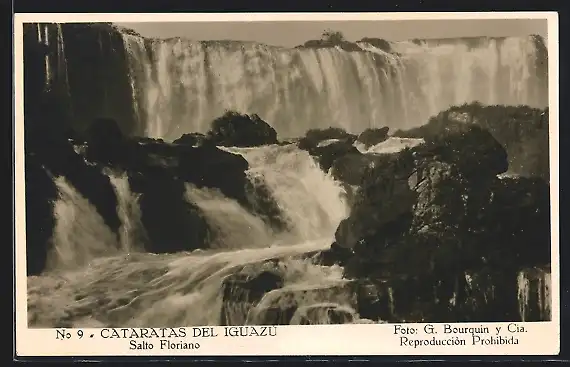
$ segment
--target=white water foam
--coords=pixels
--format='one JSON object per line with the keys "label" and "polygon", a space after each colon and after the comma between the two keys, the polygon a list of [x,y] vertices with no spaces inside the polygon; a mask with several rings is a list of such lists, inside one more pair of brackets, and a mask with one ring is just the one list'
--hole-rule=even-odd
{"label": "white water foam", "polygon": [[[344,284],[341,268],[318,266],[304,256],[329,247],[337,225],[347,212],[340,186],[318,168],[306,153],[293,146],[271,146],[248,149],[229,149],[244,155],[250,162],[250,175],[263,179],[291,225],[287,233],[275,234],[261,220],[215,190],[187,186],[186,198],[200,207],[209,224],[215,227],[219,235],[213,249],[195,252],[159,255],[139,252],[119,253],[104,257],[95,257],[83,268],[68,270],[64,268],[38,276],[28,278],[28,290],[29,322],[32,327],[75,326],[150,326],[219,325],[221,321],[223,296],[222,287],[225,278],[248,267],[273,259],[280,259],[274,270],[279,273],[284,282],[283,292],[308,287],[315,289]],[[62,253],[81,254],[84,250],[81,245],[97,244],[97,249],[105,250],[109,247],[102,241],[108,232],[85,199],[77,199],[78,194],[61,181],[68,195],[62,198],[61,208],[66,208],[67,227],[58,226],[58,233],[83,239],[70,246],[63,240],[58,248]],[[113,181],[118,192],[127,193],[126,182],[116,176]],[[75,216],[77,207],[90,209],[89,215]],[[73,231],[85,221],[88,232]],[[118,200],[126,203],[134,197],[128,194]],[[83,241],[85,235],[89,236],[87,242]]]}
{"label": "white water foam", "polygon": [[52,249],[48,255],[47,266],[49,270],[72,268],[88,264],[94,259],[104,256],[110,256],[119,252],[117,236],[108,228],[103,219],[89,201],[82,196],[64,177],[58,177],[54,180],[59,193],[59,197],[54,204],[55,224]]}

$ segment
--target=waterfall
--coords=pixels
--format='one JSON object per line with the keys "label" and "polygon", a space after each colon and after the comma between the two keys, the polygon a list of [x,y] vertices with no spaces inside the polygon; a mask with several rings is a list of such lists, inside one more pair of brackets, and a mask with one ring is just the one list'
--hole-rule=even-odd
{"label": "waterfall", "polygon": [[34,24],[37,35],[37,44],[45,46],[43,50],[49,50],[52,52],[44,52],[44,86],[47,90],[57,88],[61,88],[64,94],[69,98],[70,94],[67,67],[67,62],[65,50],[65,44],[61,24],[50,25],[46,24]]}
{"label": "waterfall", "polygon": [[551,316],[551,296],[550,292],[551,286],[551,275],[549,270],[539,269],[527,269],[518,273],[517,278],[517,287],[519,310],[519,314],[522,321],[526,321],[530,319],[535,320],[550,320]]}
{"label": "waterfall", "polygon": [[[338,308],[354,306],[348,282],[342,279],[342,268],[316,265],[307,255],[328,248],[337,225],[347,212],[342,190],[333,180],[316,166],[310,156],[293,146],[270,146],[248,149],[225,148],[244,155],[250,162],[250,178],[262,178],[291,226],[282,233],[276,233],[259,218],[216,190],[200,188],[187,184],[186,199],[199,207],[214,233],[212,248],[188,253],[158,254],[119,251],[115,239],[112,248],[118,249],[111,253],[106,252],[111,246],[105,245],[106,234],[111,235],[86,201],[67,185],[62,186],[70,192],[60,205],[67,210],[66,220],[58,225],[58,234],[69,236],[75,234],[74,248],[60,248],[65,253],[76,254],[94,244],[109,256],[97,258],[86,268],[50,273],[28,278],[30,324],[35,327],[62,325],[78,326],[91,325],[153,326],[216,325],[222,324],[222,310],[225,303],[223,288],[226,278],[245,272],[253,276],[266,268],[282,280],[282,292],[269,292],[277,299],[292,295],[299,307],[308,307],[313,303],[340,302]],[[135,197],[129,193],[127,181],[124,177],[109,175],[119,197],[118,211],[136,213]],[[267,309],[263,307],[271,298],[259,307],[230,317],[254,321],[267,315]],[[134,223],[123,225],[123,234]],[[43,296],[47,291],[51,292],[49,299]],[[86,231],[73,231],[83,227]],[[78,215],[79,208],[86,208]]]}
{"label": "waterfall", "polygon": [[118,199],[117,210],[121,222],[121,226],[119,230],[119,235],[121,247],[124,252],[128,253],[132,251],[139,251],[143,249],[146,238],[141,220],[141,213],[139,204],[140,194],[133,193],[130,189],[127,172],[120,175],[108,172],[108,176],[116,194]]}
{"label": "waterfall", "polygon": [[253,43],[226,41],[194,41],[179,39],[156,40],[123,33],[123,41],[128,52],[130,75],[139,116],[148,136],[172,140],[184,133],[207,131],[211,120],[229,110],[256,114],[273,125],[282,139],[301,136],[310,128],[341,127],[352,133],[359,133],[369,127],[389,126],[394,129],[405,129],[423,124],[432,116],[450,106],[477,101],[487,104],[546,106],[548,101],[545,57],[534,37],[482,38],[476,42],[460,39],[453,42],[391,42],[391,51],[387,52],[365,42],[356,43],[362,50],[349,52],[334,48],[309,49],[303,48],[288,49]]}
{"label": "waterfall", "polygon": [[227,198],[217,190],[204,188],[199,189],[190,184],[186,184],[186,199],[200,208],[204,214],[211,229],[213,229],[215,236],[211,243],[212,248],[236,249],[250,247],[265,247],[271,244],[274,235],[271,229],[267,227],[263,220],[251,214],[236,201]]}
{"label": "waterfall", "polygon": [[120,251],[115,234],[108,228],[101,217],[91,203],[86,199],[63,177],[57,177],[55,183],[59,192],[59,197],[54,204],[54,214],[56,223],[54,228],[53,247],[48,257],[47,269],[58,270],[86,265],[96,258],[116,254]]}
{"label": "waterfall", "polygon": [[[106,25],[33,25],[30,39],[49,50],[38,58],[40,87],[67,98],[79,129],[101,113],[117,120],[125,133],[172,140],[184,133],[208,131],[210,122],[228,109],[244,113],[256,113],[276,129],[280,139],[302,136],[311,128],[339,127],[356,134],[367,128],[386,126],[399,130],[423,124],[431,116],[452,105],[475,101],[490,104],[545,106],[547,101],[545,58],[535,37],[525,37],[467,40],[444,40],[389,43],[390,49],[381,49],[366,41],[354,44],[361,49],[349,52],[338,48],[282,48],[247,42],[144,39]],[[148,198],[162,202],[164,186],[178,190],[177,164],[140,171],[135,163],[133,186],[146,198],[141,209],[138,195],[131,191],[128,175],[106,172],[117,197],[117,214],[121,221],[118,236],[112,232],[94,206],[63,177],[54,179],[60,196],[54,203],[55,225],[46,273],[28,277],[28,314],[30,327],[155,327],[234,324],[310,324],[366,322],[359,319],[356,282],[344,279],[342,267],[318,265],[311,256],[330,247],[339,223],[349,214],[342,185],[323,172],[308,153],[291,144],[249,148],[219,147],[247,159],[249,184],[270,197],[284,226],[275,228],[255,210],[213,188],[186,183],[184,197],[177,192],[172,202],[185,199],[188,222],[200,216],[196,230],[209,235],[209,249],[156,255],[143,250],[147,241],[141,211],[149,209]],[[535,269],[518,273],[516,290],[521,320],[550,319],[550,273]],[[357,146],[362,153],[389,153],[422,143],[420,139],[391,138],[372,147]],[[388,286],[385,298],[391,316],[401,307],[401,286]],[[257,280],[271,280],[259,291]],[[164,179],[173,185],[153,184]],[[152,227],[152,218],[145,216],[147,226]]]}
{"label": "waterfall", "polygon": [[248,162],[250,167],[247,174],[253,184],[264,184],[269,188],[284,214],[294,240],[300,241],[306,239],[332,238],[339,222],[348,215],[348,208],[344,200],[339,199],[345,195],[340,184],[327,175],[323,174],[311,156],[305,151],[298,149],[294,144],[284,146],[272,145],[255,148],[220,148],[243,156]]}

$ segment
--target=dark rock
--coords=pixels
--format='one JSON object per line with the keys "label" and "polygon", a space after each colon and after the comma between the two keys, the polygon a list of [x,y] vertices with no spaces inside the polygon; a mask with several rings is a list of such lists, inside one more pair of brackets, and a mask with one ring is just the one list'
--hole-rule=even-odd
{"label": "dark rock", "polygon": [[298,145],[300,149],[307,150],[318,146],[322,142],[327,140],[336,139],[346,141],[351,141],[351,145],[356,139],[356,136],[347,132],[341,128],[330,127],[326,129],[312,129],[308,130],[304,137],[299,140]]}
{"label": "dark rock", "polygon": [[367,148],[380,143],[384,141],[388,138],[389,127],[384,127],[380,128],[371,128],[367,129],[361,133],[358,137],[356,141],[361,143]]}
{"label": "dark rock", "polygon": [[[138,126],[132,101],[133,95],[129,77],[130,73],[127,54],[120,31],[109,24],[52,23],[48,24],[29,23],[24,25],[25,79],[28,80],[25,91],[25,97],[37,110],[39,105],[49,101],[62,109],[68,120],[57,121],[81,132],[85,130],[90,122],[101,116],[107,116],[120,122],[120,130],[127,135],[143,135],[145,126]],[[46,44],[38,40],[38,26],[47,37]],[[49,77],[45,68],[46,59],[49,66]]]}
{"label": "dark rock", "polygon": [[57,199],[57,189],[52,179],[47,172],[42,166],[35,154],[27,154],[25,163],[26,227],[26,264],[27,275],[38,275],[46,266],[47,255],[51,248],[51,240],[55,224],[53,208],[53,201]]}
{"label": "dark rock", "polygon": [[363,42],[367,43],[388,53],[392,52],[391,46],[389,42],[383,39],[375,38],[364,37],[358,42]]}
{"label": "dark rock", "polygon": [[264,222],[268,224],[274,229],[278,231],[282,231],[289,228],[289,223],[285,220],[282,212],[268,187],[261,179],[257,179],[252,182],[250,177],[250,180],[246,180],[245,185],[245,192],[248,205],[244,205],[254,213],[263,219]]}
{"label": "dark rock", "polygon": [[329,303],[332,299],[337,305],[352,309],[356,309],[358,300],[358,283],[351,281],[340,281],[336,284],[318,285],[306,285],[305,287],[285,288],[274,290],[266,294],[248,316],[248,324],[267,325],[285,325],[290,324],[295,313],[299,308],[322,303]]}
{"label": "dark rock", "polygon": [[93,122],[86,130],[84,134],[88,148],[86,158],[92,161],[108,164],[112,164],[114,160],[125,154],[125,148],[126,141],[116,121],[106,118],[100,118],[93,121]]}
{"label": "dark rock", "polygon": [[103,173],[100,168],[86,163],[84,157],[77,153],[69,139],[58,131],[50,131],[46,125],[43,129],[35,128],[29,132],[26,141],[26,155],[34,154],[41,165],[54,176],[62,176],[66,178],[95,208],[112,231],[116,233],[120,225],[120,220],[116,210],[117,198],[108,176]]}
{"label": "dark rock", "polygon": [[[381,277],[397,274],[416,276],[434,274],[442,279],[468,269],[476,269],[491,262],[501,268],[513,268],[540,263],[548,258],[548,186],[541,180],[532,183],[526,180],[515,183],[497,179],[496,174],[504,171],[506,160],[505,152],[487,132],[473,125],[464,124],[448,130],[440,136],[424,136],[427,144],[385,156],[368,169],[352,206],[350,216],[340,223],[335,236],[339,246],[353,249],[354,255],[346,261],[345,272],[348,277]],[[530,249],[542,245],[539,257],[529,258]],[[528,233],[528,240],[523,239],[521,233]],[[510,244],[517,244],[517,249],[512,249]]]}
{"label": "dark rock", "polygon": [[360,317],[378,321],[397,322],[465,322],[534,321],[550,320],[551,316],[548,295],[548,289],[550,282],[550,269],[538,268],[505,271],[501,269],[480,268],[476,271],[462,272],[442,278],[429,274],[418,276],[394,276],[387,279],[361,280],[359,293],[358,310]]}
{"label": "dark rock", "polygon": [[427,149],[431,153],[435,153],[440,160],[455,165],[462,173],[470,178],[485,177],[491,177],[507,171],[508,167],[508,163],[507,154],[505,150],[493,137],[488,131],[476,125],[470,125],[460,123],[447,125],[445,130],[436,135],[425,137]]}
{"label": "dark rock", "polygon": [[358,153],[347,153],[334,160],[334,161],[331,167],[331,173],[334,178],[339,181],[349,185],[360,185],[365,178],[365,176],[375,165],[380,164],[384,161],[389,160],[390,155],[364,154]]}
{"label": "dark rock", "polygon": [[175,144],[180,144],[192,146],[201,146],[201,145],[210,143],[206,135],[198,133],[187,133],[189,134],[184,134],[180,137],[172,142]]}
{"label": "dark rock", "polygon": [[152,174],[143,175],[129,172],[129,180],[132,191],[141,194],[139,201],[141,213],[141,220],[149,240],[145,247],[147,251],[154,253],[171,253],[181,251],[187,251],[207,247],[207,240],[209,236],[209,226],[197,208],[185,200],[185,189],[184,182],[168,175]]}
{"label": "dark rock", "polygon": [[218,188],[227,197],[236,199],[239,202],[247,206],[248,201],[246,196],[245,190],[247,179],[245,172],[249,167],[248,163],[242,156],[223,151],[214,146],[206,145],[194,148],[184,146],[180,153],[179,164],[177,175],[185,181],[193,183],[198,187],[203,187]]}
{"label": "dark rock", "polygon": [[384,160],[367,170],[356,200],[352,206],[350,216],[341,222],[335,235],[336,241],[341,247],[354,248],[358,242],[374,235],[379,231],[385,231],[390,232],[400,226],[393,226],[413,210],[413,206],[416,200],[415,193],[409,188],[408,179],[414,169],[413,162],[413,156],[407,151],[401,154],[386,156]]}
{"label": "dark rock", "polygon": [[357,136],[348,133],[342,129],[338,128],[327,128],[329,129],[319,130],[314,129],[307,132],[306,136],[299,140],[298,145],[299,149],[305,150],[316,159],[322,169],[327,172],[336,160],[348,154],[361,154],[353,144]]}
{"label": "dark rock", "polygon": [[336,264],[342,266],[344,266],[348,260],[352,258],[354,252],[350,249],[339,246],[335,241],[329,248],[318,253],[313,257],[313,261],[318,264],[325,266],[331,266]]}
{"label": "dark rock", "polygon": [[338,47],[343,50],[349,52],[366,52],[355,43],[346,41],[340,41],[336,42],[325,40],[319,39],[321,40],[311,40],[307,41],[302,45],[295,47],[298,48],[323,49],[324,48],[334,48]]}
{"label": "dark rock", "polygon": [[259,116],[255,114],[251,116],[231,111],[228,111],[222,116],[216,119],[212,122],[211,127],[207,135],[210,140],[215,144],[225,146],[246,147],[273,144],[277,144],[277,133],[268,123],[262,120]]}
{"label": "dark rock", "polygon": [[485,106],[478,103],[473,103],[460,106],[454,106],[432,118],[426,125],[405,131],[397,131],[392,135],[400,137],[419,138],[429,136],[437,136],[449,129],[455,129],[454,125],[469,124],[478,126],[490,132],[493,137],[503,146],[507,153],[510,173],[526,176],[538,175],[544,179],[549,180],[549,119],[548,108],[543,110],[524,106]]}
{"label": "dark rock", "polygon": [[318,325],[341,324],[348,324],[353,323],[356,319],[355,311],[350,308],[341,306],[335,303],[320,303],[311,305],[299,307],[291,318],[290,325]]}
{"label": "dark rock", "polygon": [[256,306],[265,294],[275,289],[283,287],[283,278],[277,271],[263,270],[264,266],[260,264],[257,271],[247,271],[243,270],[225,278],[222,284],[223,293],[222,310],[222,325],[245,325],[249,311]]}
{"label": "dark rock", "polygon": [[481,208],[479,234],[485,237],[485,242],[488,252],[485,257],[487,262],[492,263],[496,266],[504,266],[508,264],[512,266],[532,266],[548,264],[551,258],[551,245],[550,188],[546,181],[539,178],[513,177],[507,177],[494,181],[490,189],[492,194],[487,205]]}

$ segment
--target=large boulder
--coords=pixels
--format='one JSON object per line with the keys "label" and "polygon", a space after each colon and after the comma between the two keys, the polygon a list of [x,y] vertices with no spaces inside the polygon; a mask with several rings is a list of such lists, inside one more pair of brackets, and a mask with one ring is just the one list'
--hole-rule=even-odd
{"label": "large boulder", "polygon": [[381,128],[370,128],[363,131],[358,137],[356,141],[361,144],[366,148],[368,148],[384,141],[388,138],[389,127],[383,127]]}
{"label": "large boulder", "polygon": [[207,247],[209,235],[209,226],[198,208],[185,200],[186,190],[184,182],[170,175],[158,172],[142,174],[135,172],[129,172],[129,181],[132,191],[140,195],[139,202],[141,213],[141,221],[148,238],[148,243],[144,244],[147,251],[154,253],[172,253],[182,251],[187,251]]}
{"label": "large boulder", "polygon": [[98,118],[92,122],[84,133],[84,136],[88,147],[87,154],[87,158],[92,161],[108,164],[113,164],[115,159],[120,159],[125,153],[126,140],[121,131],[118,124],[115,120],[107,118]]}
{"label": "large boulder", "polygon": [[432,118],[426,125],[404,131],[396,131],[393,135],[398,137],[413,138],[442,135],[449,128],[458,125],[475,125],[488,131],[504,148],[508,155],[509,173],[527,176],[539,176],[547,180],[549,179],[549,108],[543,109],[532,108],[528,106],[485,106],[479,103],[472,103],[459,106],[454,106]]}
{"label": "large boulder", "polygon": [[[547,186],[527,183],[511,184],[504,189],[496,175],[506,170],[506,153],[488,132],[474,125],[458,125],[437,136],[424,136],[427,143],[386,156],[367,168],[349,216],[340,223],[335,236],[336,246],[352,249],[353,254],[343,253],[347,258],[336,261],[345,263],[345,274],[350,277],[381,277],[393,274],[451,274],[482,266],[493,259],[500,261],[516,233],[531,232],[532,241],[548,242],[547,227]],[[526,257],[526,250],[519,246],[520,258]],[[508,205],[503,200],[518,202],[520,207]],[[513,260],[513,264],[522,265],[523,260]],[[524,244],[529,243],[517,235]],[[499,242],[490,237],[500,238]]]}
{"label": "large boulder", "polygon": [[317,129],[312,129],[307,132],[305,136],[298,141],[298,148],[306,151],[315,158],[321,168],[327,173],[336,160],[348,154],[360,154],[354,144],[356,136],[348,133],[342,129],[333,127],[321,130]]}
{"label": "large boulder", "polygon": [[268,123],[264,121],[256,114],[250,116],[231,111],[228,111],[222,116],[212,121],[210,129],[207,134],[209,140],[218,145],[225,146],[245,147],[275,144],[277,143],[277,133]]}
{"label": "large boulder", "polygon": [[211,143],[209,144],[214,144],[214,143],[210,141],[206,135],[199,133],[187,133],[189,134],[184,134],[180,137],[179,138],[174,140],[173,143],[176,144],[180,144],[194,146],[199,146],[201,145]]}
{"label": "large boulder", "polygon": [[284,282],[281,274],[277,271],[261,264],[255,271],[241,271],[225,278],[222,285],[223,295],[221,320],[223,325],[244,325],[251,309],[256,306],[266,293],[282,287]]}

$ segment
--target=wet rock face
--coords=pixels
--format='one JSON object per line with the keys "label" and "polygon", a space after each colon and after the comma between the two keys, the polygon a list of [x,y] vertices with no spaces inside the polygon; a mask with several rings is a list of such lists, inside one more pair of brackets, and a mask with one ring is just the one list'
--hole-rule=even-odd
{"label": "wet rock face", "polygon": [[52,130],[47,126],[40,127],[36,126],[26,132],[26,157],[34,156],[37,163],[53,176],[64,176],[84,197],[90,201],[104,220],[106,225],[115,233],[120,225],[120,220],[116,211],[117,199],[108,176],[103,173],[100,168],[86,162],[84,157],[76,151],[77,146],[64,131]]}
{"label": "wet rock face", "polygon": [[[297,312],[299,312],[297,322],[307,322],[307,318],[303,316],[307,307],[313,307],[328,308],[324,304],[331,302],[333,300],[336,309],[341,308],[344,310],[356,310],[358,301],[358,283],[350,281],[339,281],[334,283],[322,285],[307,285],[304,287],[298,285],[294,287],[277,289],[270,292],[266,293],[259,303],[250,312],[248,316],[248,324],[271,325],[289,325]],[[347,314],[347,311],[339,311],[336,316],[340,317],[339,313]],[[335,315],[325,315],[328,317]],[[313,322],[317,323],[313,318]]]}
{"label": "wet rock face", "polygon": [[[186,184],[220,190],[227,197],[236,200],[244,207],[262,218],[277,229],[284,225],[280,220],[281,214],[272,197],[260,187],[252,187],[246,175],[249,165],[242,156],[223,151],[212,143],[186,144],[187,137],[177,144],[167,143],[161,140],[125,137],[115,120],[99,117],[80,134],[62,129],[52,129],[49,124],[32,123],[26,131],[26,154],[29,160],[29,178],[35,181],[27,186],[30,228],[28,248],[30,261],[28,270],[34,274],[43,271],[54,223],[52,203],[57,197],[57,191],[50,176],[64,176],[96,209],[111,230],[116,233],[121,225],[117,210],[117,198],[113,187],[105,171],[109,169],[127,173],[131,190],[140,195],[141,219],[148,236],[145,248],[154,253],[167,253],[208,247],[212,233],[199,208],[185,200]],[[59,112],[54,108],[50,119],[59,116]],[[33,114],[26,120],[38,118]],[[266,194],[253,200],[252,196]],[[253,140],[260,135],[253,132]],[[240,137],[248,136],[242,131]]]}
{"label": "wet rock face", "polygon": [[41,165],[37,157],[32,154],[28,154],[25,161],[26,199],[26,252],[27,250],[26,263],[27,275],[38,275],[44,268],[46,264],[47,254],[51,247],[51,239],[55,224],[53,201],[57,199],[57,189],[52,179],[47,172]]}
{"label": "wet rock face", "polygon": [[[24,25],[24,60],[24,77],[26,81],[25,99],[30,108],[26,108],[26,112],[36,109],[40,115],[44,112],[38,105],[53,103],[61,107],[66,119],[52,122],[51,127],[59,125],[73,128],[81,132],[85,130],[90,122],[101,116],[107,116],[121,122],[120,128],[125,134],[144,135],[144,127],[137,124],[132,101],[132,90],[129,79],[129,69],[127,55],[120,32],[110,23],[81,24],[83,23],[39,24],[28,23]],[[38,34],[42,34],[48,40],[38,41]],[[63,48],[60,43],[62,39],[66,40]],[[49,68],[46,72],[46,57]]]}
{"label": "wet rock face", "polygon": [[236,273],[224,279],[222,287],[223,291],[222,316],[222,325],[244,325],[247,320],[248,313],[262,298],[269,291],[283,287],[283,279],[278,273],[274,271],[263,270],[258,273]]}
{"label": "wet rock face", "polygon": [[425,275],[421,277],[400,276],[389,279],[367,281],[362,283],[358,310],[360,317],[377,321],[398,322],[472,322],[543,321],[550,320],[550,268],[535,268],[506,272],[500,269],[481,268],[476,271],[458,273],[444,279],[431,275]]}

